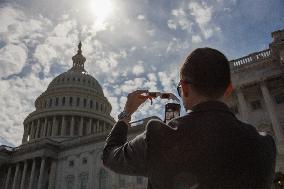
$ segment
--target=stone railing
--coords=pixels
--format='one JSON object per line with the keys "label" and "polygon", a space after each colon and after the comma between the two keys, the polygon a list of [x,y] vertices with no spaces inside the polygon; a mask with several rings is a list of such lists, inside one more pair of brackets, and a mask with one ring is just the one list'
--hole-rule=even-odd
{"label": "stone railing", "polygon": [[254,53],[253,53],[249,55],[238,59],[232,60],[230,62],[230,66],[231,70],[236,70],[241,67],[252,64],[271,57],[271,50],[269,49],[267,49],[262,51]]}

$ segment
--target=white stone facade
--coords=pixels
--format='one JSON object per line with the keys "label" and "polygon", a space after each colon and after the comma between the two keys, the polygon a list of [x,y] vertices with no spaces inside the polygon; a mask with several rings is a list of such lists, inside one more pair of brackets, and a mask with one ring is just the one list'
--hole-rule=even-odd
{"label": "white stone facade", "polygon": [[[24,131],[22,143],[19,147],[13,148],[5,146],[0,146],[0,189],[114,189],[146,189],[147,179],[142,177],[133,177],[116,174],[104,168],[101,159],[102,151],[105,139],[115,121],[110,115],[111,105],[104,96],[102,89],[97,80],[87,73],[84,68],[85,59],[82,54],[80,43],[78,52],[73,58],[73,67],[66,72],[59,75],[51,82],[46,91],[41,94],[35,101],[36,110],[29,115],[24,121]],[[235,89],[232,96],[226,102],[240,119],[256,126],[259,132],[273,134],[277,145],[277,158],[276,171],[284,171],[284,61],[284,30],[272,33],[273,41],[266,50],[248,55],[239,59],[230,61],[232,78]],[[143,131],[148,119],[140,121],[137,127],[130,129],[129,134],[130,138]]]}

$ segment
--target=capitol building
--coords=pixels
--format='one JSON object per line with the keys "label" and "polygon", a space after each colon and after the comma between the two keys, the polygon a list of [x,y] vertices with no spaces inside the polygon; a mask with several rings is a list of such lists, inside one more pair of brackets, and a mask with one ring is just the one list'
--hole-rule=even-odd
{"label": "capitol building", "polygon": [[[108,100],[104,95],[102,88],[96,79],[85,70],[84,65],[86,59],[82,54],[80,42],[77,54],[72,57],[73,65],[70,69],[54,78],[46,89],[35,101],[35,110],[27,116],[23,122],[24,131],[21,145],[17,147],[0,146],[0,189],[146,189],[147,183],[147,178],[138,176],[127,176],[114,173],[103,166],[101,158],[105,140],[115,121],[110,115],[112,107]],[[235,88],[232,95],[228,98],[226,102],[238,118],[245,122],[253,124],[261,134],[269,134],[274,137],[277,147],[276,173],[284,173],[284,30],[272,32],[272,40],[268,49],[250,54],[241,58],[230,61],[232,81]],[[160,119],[157,117],[151,117],[138,121],[129,131],[129,137],[131,138],[142,132],[149,119]]]}

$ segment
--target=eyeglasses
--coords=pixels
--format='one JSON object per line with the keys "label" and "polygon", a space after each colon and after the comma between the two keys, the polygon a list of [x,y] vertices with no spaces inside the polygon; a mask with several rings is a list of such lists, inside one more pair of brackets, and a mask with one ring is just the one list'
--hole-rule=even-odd
{"label": "eyeglasses", "polygon": [[179,96],[181,97],[181,87],[182,83],[192,84],[192,82],[190,81],[180,80],[180,81],[177,86],[177,91]]}

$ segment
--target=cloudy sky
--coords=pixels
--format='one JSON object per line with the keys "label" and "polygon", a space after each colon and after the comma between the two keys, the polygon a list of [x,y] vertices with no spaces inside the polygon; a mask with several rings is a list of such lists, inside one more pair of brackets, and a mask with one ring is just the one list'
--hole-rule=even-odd
{"label": "cloudy sky", "polygon": [[[178,70],[184,57],[194,48],[208,46],[219,49],[226,54],[229,59],[235,59],[260,50],[266,49],[271,41],[271,32],[284,28],[284,0],[174,0],[119,0],[24,0],[0,0],[0,114],[0,144],[11,145],[15,146],[20,144],[23,131],[22,123],[25,117],[34,110],[34,100],[46,89],[48,84],[54,77],[70,68],[72,64],[71,57],[76,53],[78,41],[81,40],[83,44],[82,51],[87,60],[85,66],[87,71],[99,81],[113,107],[112,116],[116,117],[123,107],[126,94],[138,88],[157,91],[175,92],[175,84],[179,81]],[[142,118],[153,115],[162,116],[164,101],[156,100],[151,107],[148,101],[134,117],[134,119]]]}

